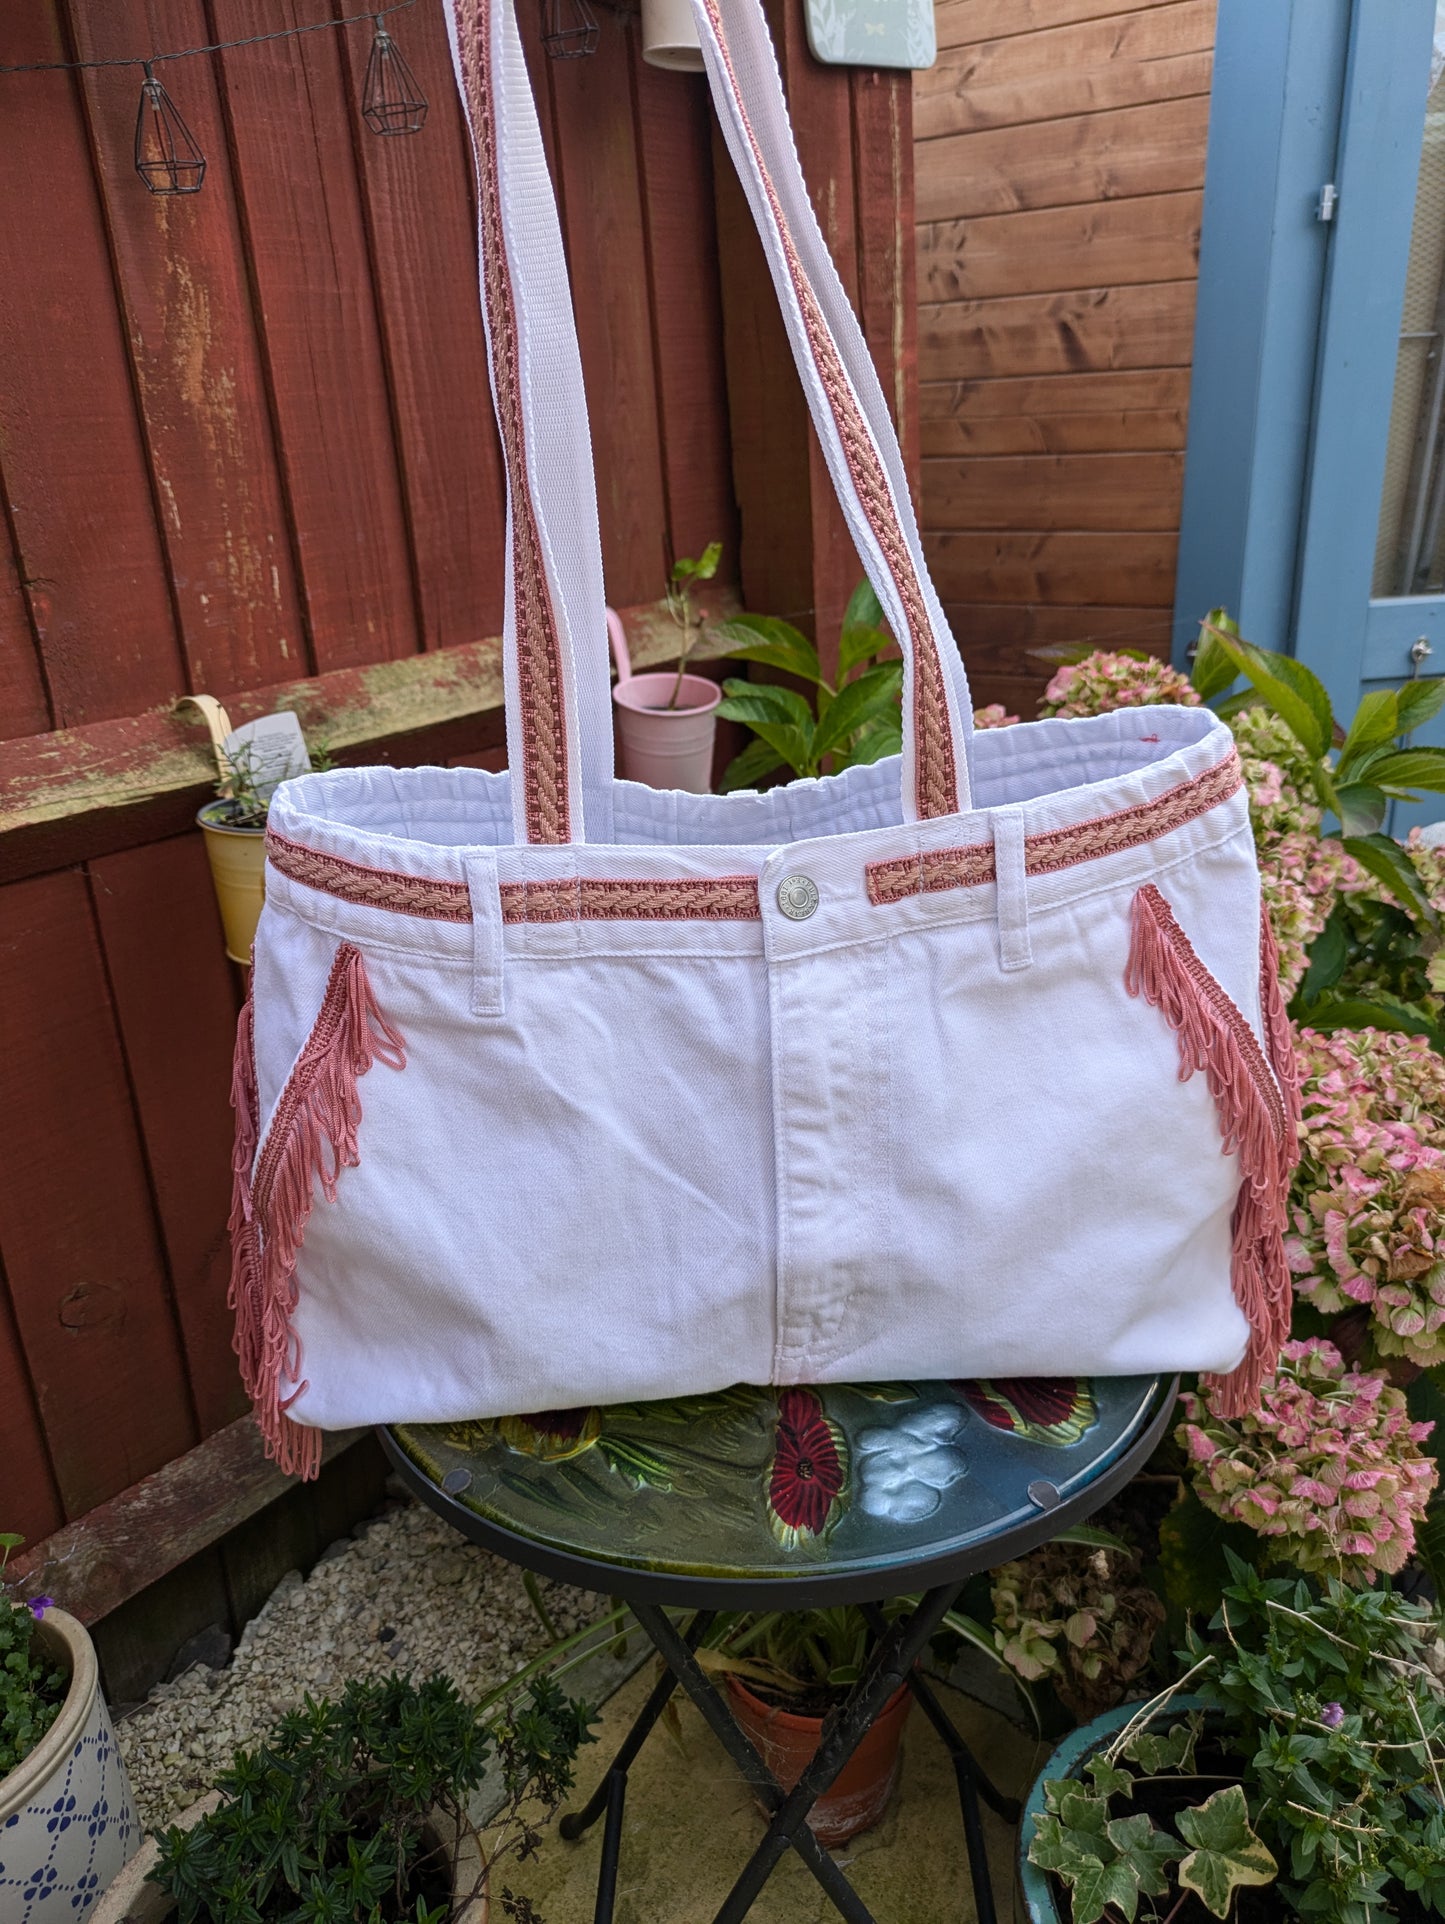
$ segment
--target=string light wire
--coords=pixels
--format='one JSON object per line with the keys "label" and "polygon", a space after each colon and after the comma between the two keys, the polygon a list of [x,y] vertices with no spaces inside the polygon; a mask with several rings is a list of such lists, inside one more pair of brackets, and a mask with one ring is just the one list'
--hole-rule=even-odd
{"label": "string light wire", "polygon": [[412,8],[417,0],[391,0],[391,5],[228,41],[141,56],[0,66],[0,74],[96,70],[123,67],[146,67],[169,61],[236,49],[367,21],[379,22],[383,17]]}

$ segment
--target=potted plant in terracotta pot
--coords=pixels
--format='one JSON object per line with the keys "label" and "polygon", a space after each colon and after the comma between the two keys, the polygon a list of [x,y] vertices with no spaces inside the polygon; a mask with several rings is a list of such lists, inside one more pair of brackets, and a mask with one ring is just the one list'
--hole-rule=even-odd
{"label": "potted plant in terracotta pot", "polygon": [[[861,1610],[851,1605],[810,1611],[754,1613],[719,1618],[698,1658],[705,1668],[722,1673],[734,1715],[784,1789],[792,1789],[817,1751],[828,1714],[845,1699],[860,1676],[874,1637]],[[881,1821],[898,1781],[902,1733],[913,1699],[906,1682],[888,1700],[852,1757],[809,1814],[808,1823],[821,1845],[836,1847]]]}
{"label": "potted plant in terracotta pot", "polygon": [[694,600],[695,584],[714,578],[722,552],[720,543],[712,542],[697,559],[681,558],[673,564],[666,595],[668,610],[680,633],[677,668],[633,675],[624,632],[615,611],[608,609],[608,628],[618,676],[613,689],[624,778],[651,786],[705,793],[709,791],[717,715],[723,691],[707,677],[686,673],[687,661],[702,631],[706,613]]}
{"label": "potted plant in terracotta pot", "polygon": [[[550,1678],[534,1679],[523,1702],[488,1725],[443,1675],[417,1683],[396,1674],[383,1680],[349,1682],[340,1700],[311,1700],[282,1718],[263,1743],[237,1753],[213,1794],[162,1833],[127,1867],[98,1913],[94,1924],[317,1924],[489,1924],[492,1873],[505,1858],[531,1855],[540,1841],[539,1827],[570,1789],[576,1749],[590,1739],[591,1709],[568,1698]],[[483,1833],[467,1809],[493,1755],[501,1767],[503,1802]]]}
{"label": "potted plant in terracotta pot", "polygon": [[[99,1681],[94,1648],[84,1626],[44,1598],[17,1604],[0,1594],[0,1916],[6,1924],[73,1924],[88,1917],[100,1893],[134,1848],[140,1829]],[[0,1534],[0,1571],[22,1537]]]}

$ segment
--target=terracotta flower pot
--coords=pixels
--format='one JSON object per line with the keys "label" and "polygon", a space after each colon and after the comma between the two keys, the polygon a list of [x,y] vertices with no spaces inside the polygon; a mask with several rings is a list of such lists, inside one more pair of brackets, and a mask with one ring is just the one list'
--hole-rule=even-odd
{"label": "terracotta flower pot", "polygon": [[[880,1822],[894,1791],[899,1773],[902,1730],[914,1700],[906,1683],[893,1694],[842,1771],[809,1813],[808,1824],[819,1843],[832,1849]],[[732,1673],[724,1678],[736,1718],[784,1789],[792,1789],[819,1748],[824,1720],[820,1717],[799,1715],[765,1703]]]}
{"label": "terracotta flower pot", "polygon": [[35,1633],[40,1644],[69,1674],[69,1689],[58,1716],[37,1747],[0,1781],[0,1917],[7,1924],[77,1924],[92,1916],[99,1894],[120,1869],[140,1836],[140,1827],[99,1680],[94,1648],[83,1626],[65,1612],[48,1608]]}
{"label": "terracotta flower pot", "polygon": [[242,827],[226,821],[227,802],[219,801],[206,804],[196,816],[204,836],[217,900],[222,918],[227,956],[240,964],[249,966],[255,932],[264,898],[265,831],[263,826]]}
{"label": "terracotta flower pot", "polygon": [[[157,1885],[147,1880],[158,1858],[158,1846],[149,1838],[126,1864],[103,1895],[88,1924],[169,1924],[175,1913],[175,1901]],[[481,1867],[475,1836],[464,1837],[458,1861],[457,1889],[468,1892],[476,1882]],[[187,1830],[216,1808],[221,1794],[214,1790],[171,1821]],[[489,1899],[484,1887],[482,1894],[459,1911],[456,1924],[489,1924]],[[443,1842],[450,1834],[447,1818],[437,1810],[428,1826],[427,1843]]]}

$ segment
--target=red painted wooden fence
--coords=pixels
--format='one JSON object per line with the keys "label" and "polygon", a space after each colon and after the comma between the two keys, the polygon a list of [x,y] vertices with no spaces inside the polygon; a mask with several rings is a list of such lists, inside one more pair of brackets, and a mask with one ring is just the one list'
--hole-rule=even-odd
{"label": "red painted wooden fence", "polygon": [[[431,103],[417,137],[379,140],[357,115],[369,30],[363,25],[177,62],[162,73],[210,162],[201,194],[153,199],[132,171],[137,70],[0,76],[0,504],[0,775],[22,799],[1,839],[0,945],[0,1525],[42,1538],[213,1433],[242,1409],[225,1309],[229,1051],[240,980],[224,958],[200,840],[174,806],[117,810],[137,777],[106,745],[173,734],[163,712],[188,689],[222,696],[481,641],[501,628],[502,493],[476,293],[470,172],[437,0],[423,0],[391,24]],[[857,572],[798,408],[763,404],[790,380],[758,246],[714,172],[715,140],[703,81],[642,65],[633,15],[602,6],[597,55],[559,64],[541,53],[539,0],[519,6],[564,215],[592,413],[609,599],[621,606],[656,600],[670,559],[720,537],[752,603],[803,617],[840,606]],[[912,341],[911,130],[907,79],[816,68],[803,47],[799,0],[778,0],[775,20],[813,189],[891,385]],[[14,0],[0,11],[0,64],[152,53],[325,17],[326,0]],[[397,760],[498,752],[497,717],[472,715],[445,736],[371,750]]]}

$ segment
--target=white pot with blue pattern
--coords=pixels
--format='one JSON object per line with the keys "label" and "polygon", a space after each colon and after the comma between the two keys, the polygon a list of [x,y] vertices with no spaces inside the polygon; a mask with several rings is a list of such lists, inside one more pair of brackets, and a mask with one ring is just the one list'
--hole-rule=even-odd
{"label": "white pot with blue pattern", "polygon": [[140,1826],[99,1680],[94,1648],[82,1624],[64,1612],[50,1608],[35,1630],[47,1653],[70,1673],[69,1689],[61,1711],[40,1744],[0,1782],[0,1919],[5,1924],[81,1924],[140,1840]]}

